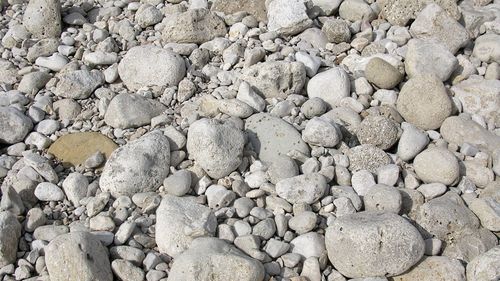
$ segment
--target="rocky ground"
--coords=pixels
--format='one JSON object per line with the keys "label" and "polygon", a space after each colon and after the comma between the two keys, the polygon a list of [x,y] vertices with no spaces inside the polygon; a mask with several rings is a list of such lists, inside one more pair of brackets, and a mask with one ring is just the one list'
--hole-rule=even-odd
{"label": "rocky ground", "polygon": [[0,178],[2,195],[0,205],[0,280],[191,281],[289,281],[383,281],[490,281],[500,278],[500,1],[484,0],[188,0],[0,0]]}

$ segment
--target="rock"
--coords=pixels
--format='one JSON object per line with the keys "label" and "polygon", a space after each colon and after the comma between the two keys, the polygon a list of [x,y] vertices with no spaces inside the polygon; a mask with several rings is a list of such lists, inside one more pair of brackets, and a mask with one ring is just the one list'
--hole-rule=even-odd
{"label": "rock", "polygon": [[471,281],[494,280],[499,278],[500,274],[497,269],[500,267],[500,246],[496,246],[488,251],[476,257],[470,262],[467,265],[467,280]]}
{"label": "rock", "polygon": [[156,242],[159,248],[160,252],[168,254],[170,256],[176,257],[187,249],[195,238],[203,236],[212,236],[215,234],[217,223],[216,219],[211,209],[195,202],[193,198],[187,197],[177,197],[170,195],[165,195],[160,205],[156,211],[157,218],[156,231]]}
{"label": "rock", "polygon": [[403,201],[401,193],[395,187],[389,186],[382,184],[376,184],[370,188],[366,194],[363,198],[366,211],[380,211],[391,212],[397,214],[401,211],[402,207],[402,201]]}
{"label": "rock", "polygon": [[139,95],[122,93],[114,97],[109,104],[104,117],[104,122],[114,128],[118,128],[122,129],[135,128],[146,125],[151,123],[152,118],[162,114],[167,109],[164,105],[156,100],[145,98]]}
{"label": "rock", "polygon": [[307,144],[325,147],[333,147],[337,145],[342,139],[342,134],[339,128],[336,124],[329,121],[324,118],[318,117],[314,117],[307,123],[305,128],[302,134],[302,138]]}
{"label": "rock", "polygon": [[457,5],[456,1],[452,0],[442,0],[440,1],[430,0],[380,0],[376,2],[378,3],[381,9],[380,15],[393,25],[406,26],[409,21],[416,18],[418,15],[427,4],[432,3],[438,4],[443,9],[452,17],[456,20],[460,19],[461,15]]}
{"label": "rock", "polygon": [[52,167],[48,159],[34,152],[30,151],[23,151],[22,154],[24,158],[24,163],[28,166],[32,168],[42,177],[46,180],[52,183],[57,183],[59,180],[58,175]]}
{"label": "rock", "polygon": [[494,80],[472,79],[470,78],[459,83],[453,86],[450,90],[455,94],[454,96],[462,103],[463,112],[471,114],[477,114],[483,117],[487,120],[492,119],[496,124],[500,124],[500,93],[498,89],[500,88],[500,80]]}
{"label": "rock", "polygon": [[228,115],[231,116],[239,118],[246,118],[252,115],[253,111],[254,111],[252,107],[246,103],[238,99],[223,99],[218,101],[218,107],[219,111]]}
{"label": "rock", "polygon": [[463,281],[470,280],[465,278],[465,271],[464,267],[459,260],[455,259],[451,259],[447,257],[437,256],[432,256],[430,257],[424,257],[420,263],[404,274],[392,277],[393,281],[412,281],[425,280],[446,281],[450,280],[459,281]]}
{"label": "rock", "polygon": [[397,149],[397,155],[404,161],[410,161],[426,147],[429,142],[429,138],[427,134],[423,131],[417,128],[413,125],[409,123],[404,123],[401,125],[403,132],[399,141]]}
{"label": "rock", "polygon": [[199,238],[194,240],[189,249],[175,259],[168,277],[168,281],[174,281],[187,280],[200,281],[210,279],[214,281],[236,280],[247,281],[260,281],[264,280],[265,271],[263,265],[258,261],[249,257],[237,249],[222,240],[215,238]]}
{"label": "rock", "polygon": [[305,211],[296,215],[289,220],[289,227],[293,230],[298,234],[303,234],[313,230],[316,226],[317,219],[317,215],[313,212],[309,211]]}
{"label": "rock", "polygon": [[15,263],[18,246],[19,239],[21,235],[21,231],[22,227],[14,214],[8,211],[2,211],[0,214],[0,269],[9,264]]}
{"label": "rock", "polygon": [[482,61],[487,63],[494,62],[500,63],[500,47],[497,46],[500,44],[500,35],[492,33],[487,33],[476,38],[473,51],[473,55],[478,58]]}
{"label": "rock", "polygon": [[496,232],[500,232],[500,203],[492,198],[486,198],[482,199],[478,198],[474,198],[468,205],[468,206],[475,214],[480,220],[482,226],[491,231]]}
{"label": "rock", "polygon": [[81,107],[75,100],[71,99],[61,99],[54,102],[53,105],[54,110],[57,114],[60,120],[72,120],[76,119],[79,114],[80,114],[82,109]]}
{"label": "rock", "polygon": [[296,237],[290,242],[292,253],[298,254],[304,259],[312,257],[323,257],[326,252],[325,244],[325,240],[324,236],[315,232],[308,232],[310,233],[303,234]]}
{"label": "rock", "polygon": [[27,134],[32,130],[33,126],[32,120],[17,109],[13,107],[7,106],[0,106],[0,143],[14,144],[23,141]]}
{"label": "rock", "polygon": [[364,119],[358,127],[357,132],[357,136],[359,140],[362,144],[370,144],[375,146],[381,149],[386,150],[392,147],[398,140],[400,130],[398,126],[395,122],[388,118],[383,116],[376,116],[370,115]]}
{"label": "rock", "polygon": [[190,10],[180,13],[171,15],[166,18],[165,26],[162,32],[162,37],[166,42],[185,43],[193,43],[200,44],[211,40],[217,37],[223,37],[227,32],[224,21],[212,12],[206,9],[193,9],[195,10]]}
{"label": "rock", "polygon": [[423,184],[416,189],[428,200],[438,197],[445,193],[447,189],[446,185],[445,185],[441,183],[431,183],[427,184]]}
{"label": "rock", "polygon": [[247,104],[251,107],[257,112],[261,112],[265,109],[266,105],[266,104],[265,100],[254,91],[247,82],[243,81],[242,81],[239,86],[238,93],[236,98],[242,101]]}
{"label": "rock", "polygon": [[162,20],[164,16],[162,12],[158,9],[155,7],[151,5],[145,4],[146,5],[141,5],[137,11],[135,17],[135,21],[143,28],[154,25],[162,21]]}
{"label": "rock", "polygon": [[431,39],[441,43],[447,47],[450,52],[454,54],[468,42],[469,38],[467,30],[438,5],[434,3],[430,3],[419,13],[409,29],[414,38],[421,39]]}
{"label": "rock", "polygon": [[281,119],[266,113],[258,113],[260,114],[255,114],[248,118],[245,123],[245,129],[247,133],[249,142],[253,146],[254,150],[258,154],[261,161],[271,163],[280,156],[286,156],[291,150],[296,150],[304,154],[309,155],[309,146],[302,140],[301,135],[292,125]]}
{"label": "rock", "polygon": [[480,163],[476,161],[466,161],[461,162],[464,164],[460,167],[465,170],[465,177],[471,181],[474,185],[480,188],[485,188],[488,184],[494,180],[494,173],[491,169]]}
{"label": "rock", "polygon": [[69,60],[64,56],[58,53],[55,53],[48,57],[38,57],[35,61],[35,65],[45,68],[46,68],[52,71],[57,72],[61,71],[69,62]]}
{"label": "rock", "polygon": [[188,193],[191,187],[191,172],[184,170],[180,170],[175,172],[170,176],[163,181],[163,185],[167,193],[176,196],[180,197]]}
{"label": "rock", "polygon": [[421,259],[424,253],[424,241],[416,228],[403,218],[395,214],[382,212],[363,211],[359,213],[343,216],[334,221],[332,225],[327,228],[325,239],[329,258],[335,268],[345,276],[352,278],[375,276],[394,276],[402,273],[409,269]]}
{"label": "rock", "polygon": [[59,1],[55,0],[30,0],[24,13],[23,22],[24,27],[31,33],[34,38],[40,39],[52,37],[60,37],[62,25],[61,22],[61,5]]}
{"label": "rock", "polygon": [[217,179],[226,176],[236,169],[241,163],[241,159],[245,142],[245,137],[242,131],[232,126],[229,122],[221,123],[214,119],[202,119],[192,123],[188,131],[187,142],[187,149],[189,154],[205,171],[211,177]]}
{"label": "rock", "polygon": [[100,71],[96,70],[89,71],[87,70],[77,70],[71,72],[65,73],[59,76],[59,82],[58,82],[54,93],[58,96],[66,98],[79,99],[85,99],[89,97],[93,92],[97,88],[104,83],[104,75]]}
{"label": "rock", "polygon": [[80,206],[80,200],[87,197],[87,192],[89,184],[87,177],[77,172],[73,173],[69,174],[67,178],[63,182],[62,186],[65,193],[69,201],[71,201],[74,206]]}
{"label": "rock", "polygon": [[343,1],[339,8],[339,13],[340,17],[346,20],[353,22],[360,20],[368,20],[370,21],[376,18],[376,15],[369,5],[363,0],[346,0],[348,1]]}
{"label": "rock", "polygon": [[236,193],[232,191],[227,189],[223,186],[219,185],[210,185],[205,192],[206,198],[207,198],[207,202],[209,207],[216,210],[222,208],[227,207],[233,202],[236,197]]}
{"label": "rock", "polygon": [[467,263],[476,257],[486,252],[490,249],[496,246],[498,242],[496,235],[484,228],[477,229],[467,229],[456,238],[451,236],[449,240],[446,241],[447,244],[441,255],[456,259],[461,260]]}
{"label": "rock", "polygon": [[414,160],[414,168],[417,175],[420,179],[426,183],[441,183],[446,185],[450,185],[456,182],[459,176],[459,165],[455,155],[445,148],[432,147],[425,150],[416,156]]}
{"label": "rock", "polygon": [[403,79],[403,75],[392,65],[381,58],[375,57],[370,60],[366,66],[365,71],[365,75],[368,81],[374,84],[378,87],[384,89],[391,89],[397,86]]}
{"label": "rock", "polygon": [[134,265],[130,262],[126,260],[120,259],[116,259],[111,263],[111,267],[113,272],[119,279],[120,280],[129,281],[133,281],[144,280],[145,275],[144,271],[140,268]]}
{"label": "rock", "polygon": [[46,84],[52,77],[49,73],[44,72],[40,71],[35,71],[37,72],[32,72],[25,75],[24,75],[19,84],[18,89],[20,91],[24,93],[30,94],[34,92],[36,93],[37,92],[45,86]]}
{"label": "rock", "polygon": [[453,143],[462,146],[465,142],[474,145],[483,150],[489,151],[493,151],[499,147],[500,147],[500,137],[487,130],[474,121],[458,116],[453,116],[446,119],[441,126],[440,132],[444,140],[450,143]]}
{"label": "rock", "polygon": [[318,48],[318,49],[322,48],[326,48],[326,44],[328,43],[328,38],[327,40],[326,36],[322,30],[314,27],[312,27],[307,29],[297,36],[302,42],[305,42],[311,44],[314,48]]}
{"label": "rock", "polygon": [[267,14],[265,2],[264,0],[214,0],[210,10],[217,11],[225,13],[226,15],[230,15],[239,12],[243,11],[248,13],[254,16],[258,21],[263,22],[267,22]]}
{"label": "rock", "polygon": [[299,175],[299,170],[297,165],[293,159],[287,156],[276,156],[272,161],[267,171],[267,176],[270,182],[274,184],[278,182],[283,179],[290,178]]}
{"label": "rock", "polygon": [[327,20],[323,25],[322,30],[326,37],[329,42],[338,44],[344,42],[350,42],[351,38],[351,34],[348,22],[341,19],[332,19]]}
{"label": "rock", "polygon": [[136,91],[143,87],[155,87],[177,86],[184,77],[186,72],[186,67],[183,59],[177,54],[169,50],[152,45],[146,45],[144,46],[137,46],[130,49],[123,58],[118,65],[118,72],[121,79],[129,90]]}
{"label": "rock", "polygon": [[339,105],[341,100],[346,97],[350,97],[350,82],[348,74],[344,70],[339,67],[335,67],[325,71],[317,74],[308,82],[307,87],[307,93],[309,98],[320,98],[333,108]]}
{"label": "rock", "polygon": [[367,170],[372,173],[376,173],[377,169],[381,167],[390,163],[391,161],[390,157],[382,150],[372,145],[368,144],[364,144],[352,148],[346,153],[349,159],[349,170],[353,171],[353,172],[361,170]]}
{"label": "rock", "polygon": [[303,63],[293,62],[275,61],[277,62],[267,62],[256,64],[245,70],[243,72],[241,79],[249,83],[256,92],[258,94],[266,98],[285,98],[291,94],[300,94],[305,83],[306,77],[306,71]]}
{"label": "rock", "polygon": [[276,185],[276,191],[279,196],[287,201],[292,204],[300,203],[311,204],[316,202],[323,197],[328,187],[326,180],[323,175],[316,173],[311,174],[301,175],[279,181]]}
{"label": "rock", "polygon": [[433,74],[438,77],[442,81],[446,81],[458,66],[458,61],[454,55],[448,50],[446,46],[441,43],[431,40],[411,39],[407,45],[408,49],[407,50],[405,60],[405,70],[409,77],[412,78],[424,74]]}
{"label": "rock", "polygon": [[103,153],[108,160],[111,154],[118,146],[110,139],[104,135],[96,132],[79,132],[64,135],[60,137],[49,147],[48,152],[57,158],[66,166],[70,165],[77,166],[82,164],[91,156],[97,152]]}
{"label": "rock", "polygon": [[170,152],[168,139],[159,131],[153,131],[113,151],[103,170],[100,178],[99,185],[103,191],[109,192],[115,197],[122,195],[130,196],[136,193],[142,192],[155,191],[161,184],[169,172],[170,158]]}
{"label": "rock", "polygon": [[312,2],[314,6],[313,5],[313,9],[319,9],[320,13],[320,15],[330,16],[332,13],[337,11],[342,1],[338,0],[332,0],[334,1],[328,0],[313,0]]}
{"label": "rock", "polygon": [[[45,248],[45,259],[48,272],[51,280],[56,281],[68,280],[69,281],[85,279],[86,280],[113,280],[113,278],[106,248],[101,243],[98,239],[91,234],[86,232],[72,232],[67,234],[61,235],[54,239]],[[63,268],[61,264],[65,265]]]}
{"label": "rock", "polygon": [[452,111],[452,103],[443,84],[437,77],[430,75],[422,75],[408,80],[402,88],[399,94],[397,102],[397,109],[403,118],[408,122],[424,130],[435,129],[439,128],[445,119],[451,115]]}
{"label": "rock", "polygon": [[307,76],[312,77],[316,74],[318,70],[321,65],[321,60],[318,56],[314,56],[302,51],[300,51],[295,54],[296,61],[299,62],[303,63],[305,67]]}
{"label": "rock", "polygon": [[38,184],[34,192],[34,194],[38,200],[43,201],[62,201],[65,197],[64,193],[57,185],[47,182],[43,182],[39,184]]}
{"label": "rock", "polygon": [[272,0],[267,7],[268,11],[267,14],[269,22],[268,23],[268,28],[270,31],[274,31],[285,36],[298,34],[312,25],[312,20],[308,16],[306,12],[306,7],[303,1],[299,0]]}

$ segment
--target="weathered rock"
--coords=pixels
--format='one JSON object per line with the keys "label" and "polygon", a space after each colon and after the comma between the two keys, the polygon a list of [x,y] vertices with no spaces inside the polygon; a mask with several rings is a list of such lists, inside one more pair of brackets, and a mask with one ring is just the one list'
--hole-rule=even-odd
{"label": "weathered rock", "polygon": [[284,179],[276,183],[276,191],[278,195],[286,200],[292,204],[301,203],[312,204],[316,202],[323,197],[328,187],[325,177],[323,175],[316,173],[311,174],[301,175],[286,179]]}
{"label": "weathered rock", "polygon": [[467,280],[471,281],[494,280],[500,278],[500,272],[498,272],[498,268],[500,268],[500,246],[496,246],[485,253],[476,257],[472,261],[467,264]]}
{"label": "weathered rock", "polygon": [[314,117],[307,123],[305,128],[302,134],[302,139],[309,144],[314,145],[326,147],[333,147],[337,145],[342,139],[342,134],[339,127],[335,124],[324,118],[318,117]]}
{"label": "weathered rock", "polygon": [[496,124],[500,124],[500,80],[469,79],[467,79],[453,86],[451,90],[460,101],[464,112],[471,114],[477,114],[483,117],[487,120],[489,119],[493,120]]}
{"label": "weathered rock", "polygon": [[293,253],[299,254],[302,258],[306,259],[312,257],[323,257],[326,251],[325,244],[325,240],[324,236],[315,232],[310,232],[308,233],[299,235],[290,242],[291,249]]}
{"label": "weathered rock", "polygon": [[241,159],[245,142],[245,137],[242,131],[241,131],[228,122],[221,123],[214,119],[202,119],[192,124],[189,129],[187,139],[187,150],[190,155],[207,173],[211,177],[217,179],[226,176],[237,168],[241,163]]}
{"label": "weathered rock", "polygon": [[59,82],[58,82],[54,93],[58,96],[66,98],[79,99],[86,99],[92,94],[95,89],[104,83],[104,76],[101,71],[95,70],[90,71],[86,70],[78,70],[62,74],[59,78]]}
{"label": "weathered rock", "polygon": [[80,132],[65,135],[60,137],[49,147],[48,153],[49,153],[55,156],[66,166],[70,165],[77,166],[82,164],[91,156],[97,152],[102,152],[107,159],[118,146],[109,138],[97,132]]}
{"label": "weathered rock", "polygon": [[381,9],[380,15],[393,25],[405,26],[410,20],[415,19],[425,6],[430,3],[436,3],[442,8],[452,17],[456,20],[459,20],[461,16],[456,1],[452,0],[383,0],[378,0],[377,2]]}
{"label": "weathered rock", "polygon": [[17,109],[13,107],[7,106],[6,107],[0,106],[0,143],[12,144],[23,141],[27,134],[32,130],[33,126],[32,120]]}
{"label": "weathered rock", "polygon": [[434,74],[442,81],[446,81],[458,66],[458,61],[454,55],[441,43],[431,40],[411,39],[407,45],[408,49],[407,50],[405,60],[405,70],[409,77],[412,78],[424,74]]}
{"label": "weathered rock", "polygon": [[217,11],[225,13],[227,15],[233,14],[242,11],[246,12],[254,16],[258,21],[267,22],[267,14],[265,2],[264,0],[214,0],[210,10]]}
{"label": "weathered rock", "polygon": [[391,161],[390,157],[382,150],[370,144],[364,144],[352,148],[346,153],[349,158],[349,170],[353,171],[353,172],[361,170],[367,170],[373,173],[376,173],[377,169],[381,167],[390,163]]}
{"label": "weathered rock", "polygon": [[370,144],[384,150],[391,148],[398,140],[400,132],[400,130],[398,126],[395,122],[388,118],[383,116],[376,116],[370,115],[365,118],[357,128],[357,136],[359,140],[362,144]]}
{"label": "weathered rock", "polygon": [[491,231],[498,232],[500,231],[500,203],[492,198],[485,198],[483,199],[479,198],[475,198],[470,202],[468,206],[475,214],[480,220],[482,226]]}
{"label": "weathered rock", "polygon": [[163,113],[167,108],[161,103],[155,100],[145,98],[139,95],[122,93],[114,97],[109,104],[104,117],[105,123],[115,128],[126,129],[131,128],[135,128],[152,123],[151,119]]}
{"label": "weathered rock", "polygon": [[299,0],[273,0],[267,5],[268,13],[268,29],[284,35],[296,35],[312,25],[312,20],[308,16],[306,12],[306,7],[303,1]]}
{"label": "weathered rock", "polygon": [[166,194],[156,212],[157,217],[156,232],[156,242],[160,251],[174,257],[184,252],[195,238],[205,236],[214,236],[217,226],[217,221],[211,209],[195,202],[194,198],[186,197],[178,197]]}
{"label": "weathered rock", "polygon": [[233,280],[250,281],[260,281],[264,280],[265,271],[263,266],[260,262],[249,257],[237,249],[222,240],[215,238],[199,238],[193,241],[189,249],[175,259],[171,269],[167,281],[174,281],[188,280],[199,281],[209,280],[218,281]]}
{"label": "weathered rock", "polygon": [[401,275],[396,276],[392,277],[392,280],[397,281],[415,281],[424,280],[447,281],[466,281],[465,274],[465,270],[463,266],[459,260],[455,259],[451,259],[447,257],[437,256],[431,256],[429,257],[424,257],[417,265],[407,272]]}
{"label": "weathered rock", "polygon": [[433,147],[425,150],[416,156],[414,160],[414,166],[417,176],[426,183],[431,183],[435,182],[450,185],[457,181],[459,174],[459,164],[454,154],[448,150],[444,148]]}
{"label": "weathered rock", "polygon": [[473,55],[478,58],[482,61],[487,63],[494,62],[500,63],[500,46],[499,48],[500,40],[500,35],[492,33],[488,33],[483,35],[476,38],[474,47],[473,51]]}
{"label": "weathered rock", "polygon": [[258,94],[266,98],[285,98],[291,94],[299,94],[304,86],[306,78],[306,71],[303,63],[278,61],[279,62],[265,62],[254,65],[244,71],[241,77],[241,79],[249,83]]}
{"label": "weathered rock", "polygon": [[348,22],[340,19],[328,19],[323,25],[322,30],[329,42],[338,44],[344,42],[350,42],[351,38],[351,34]]}
{"label": "weathered rock", "polygon": [[66,281],[87,280],[94,280],[98,281],[113,280],[110,264],[106,248],[101,243],[95,236],[87,232],[72,232],[67,234],[61,235],[54,239],[45,248],[45,259],[50,278],[50,280],[57,281],[68,280]]}
{"label": "weathered rock", "polygon": [[446,119],[443,123],[440,129],[440,132],[444,140],[450,143],[458,144],[461,147],[465,142],[476,146],[481,149],[492,152],[500,146],[500,137],[487,130],[474,121],[458,116],[453,116]]}
{"label": "weathered rock", "polygon": [[24,13],[23,20],[23,25],[35,38],[39,39],[51,37],[60,37],[62,25],[61,22],[61,5],[59,0],[30,0]]}
{"label": "weathered rock", "polygon": [[442,82],[436,76],[428,75],[423,75],[411,79],[406,82],[400,91],[397,102],[397,109],[403,118],[408,122],[424,130],[435,129],[439,128],[445,119],[451,115],[452,111],[452,103]]}
{"label": "weathered rock", "polygon": [[252,116],[246,120],[245,127],[249,141],[258,154],[261,161],[272,163],[274,159],[280,156],[286,156],[291,150],[296,150],[304,154],[309,155],[309,146],[302,140],[301,135],[292,125],[281,119],[266,113],[260,113]]}
{"label": "weathered rock", "polygon": [[193,43],[200,44],[211,40],[217,37],[223,37],[227,32],[224,21],[212,12],[206,9],[196,9],[190,10],[181,13],[170,15],[167,19],[162,34],[163,39],[168,42],[183,43]]}
{"label": "weathered rock", "polygon": [[142,192],[155,191],[169,173],[170,157],[169,140],[159,131],[153,131],[136,140],[132,141],[112,152],[103,170],[99,183],[101,189],[110,193],[115,197],[123,195],[131,196],[136,193]]}
{"label": "weathered rock", "polygon": [[45,86],[46,84],[52,77],[49,73],[38,71],[36,72],[32,72],[25,75],[24,75],[19,84],[18,89],[20,91],[25,93],[30,94],[33,92],[37,92]]}
{"label": "weathered rock", "polygon": [[395,187],[389,186],[382,184],[377,184],[371,187],[370,187],[368,191],[363,197],[366,212],[367,211],[380,211],[391,212],[397,214],[401,211],[402,205],[402,196],[400,192]]}
{"label": "weathered rock", "polygon": [[0,214],[0,267],[3,267],[16,261],[16,256],[18,245],[19,239],[21,235],[21,225],[14,214],[8,211],[2,211]]}
{"label": "weathered rock", "polygon": [[365,19],[370,21],[376,18],[375,12],[371,9],[370,5],[363,0],[347,0],[343,1],[339,8],[339,13],[340,17],[346,20],[353,22],[360,20],[365,20]]}
{"label": "weathered rock", "polygon": [[412,159],[426,147],[429,142],[429,138],[427,134],[423,131],[417,128],[411,124],[406,122],[401,125],[403,132],[399,141],[397,149],[397,154],[402,160],[407,161]]}
{"label": "weathered rock", "polygon": [[421,259],[424,253],[424,241],[416,228],[403,218],[391,213],[366,211],[350,215],[343,216],[334,221],[332,225],[327,228],[325,239],[329,258],[335,268],[345,276],[353,278],[376,276],[392,276],[400,274],[409,269]]}
{"label": "weathered rock", "polygon": [[344,98],[350,96],[350,82],[348,74],[342,69],[338,67],[333,68],[328,70],[317,74],[308,82],[307,87],[307,93],[310,99],[316,97],[320,98],[328,104],[333,108],[339,105],[340,101]]}
{"label": "weathered rock", "polygon": [[118,72],[121,79],[129,90],[135,91],[143,87],[157,87],[176,86],[184,78],[186,71],[186,67],[183,59],[177,54],[169,50],[152,45],[132,47],[126,54],[120,62],[118,66]]}

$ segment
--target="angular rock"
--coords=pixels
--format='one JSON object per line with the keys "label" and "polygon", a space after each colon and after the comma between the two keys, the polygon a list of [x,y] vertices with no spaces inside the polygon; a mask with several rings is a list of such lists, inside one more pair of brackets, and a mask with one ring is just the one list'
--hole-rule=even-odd
{"label": "angular rock", "polygon": [[167,109],[164,105],[156,100],[145,98],[139,95],[122,93],[114,97],[109,104],[104,117],[104,122],[114,128],[118,128],[122,129],[135,128],[146,125],[151,123],[152,118],[162,114]]}
{"label": "angular rock", "polygon": [[301,175],[279,181],[276,185],[276,191],[279,196],[292,204],[300,203],[311,204],[316,202],[323,197],[328,187],[326,180],[324,176],[318,173],[311,174]]}
{"label": "angular rock", "polygon": [[273,0],[267,5],[268,13],[268,29],[283,35],[296,35],[312,25],[312,20],[308,16],[306,12],[306,7],[303,1],[299,0]]}
{"label": "angular rock", "polygon": [[212,12],[206,9],[196,9],[190,10],[181,13],[170,15],[167,19],[162,34],[163,39],[168,42],[183,43],[193,43],[200,44],[211,40],[217,37],[224,37],[227,32],[224,21]]}
{"label": "angular rock", "polygon": [[119,63],[118,68],[118,72],[121,79],[130,91],[135,91],[143,87],[155,87],[177,86],[184,77],[186,72],[186,67],[183,59],[177,54],[169,50],[152,45],[147,45],[143,46],[137,46],[130,49]]}
{"label": "angular rock", "polygon": [[296,237],[290,242],[291,249],[293,253],[299,254],[304,260],[311,257],[323,257],[326,251],[325,244],[325,240],[324,236],[315,232],[308,232],[310,233],[303,234]]}
{"label": "angular rock", "polygon": [[236,169],[241,163],[241,159],[245,142],[245,137],[242,131],[236,128],[228,122],[226,123],[221,123],[214,119],[202,119],[192,123],[188,131],[187,142],[187,149],[189,154],[205,171],[211,177],[217,179],[226,176]]}
{"label": "angular rock", "polygon": [[309,98],[313,98],[317,97],[320,98],[333,108],[339,105],[341,100],[346,97],[350,97],[350,82],[348,74],[344,70],[339,67],[335,67],[325,71],[317,74],[308,82],[307,87],[307,93]]}
{"label": "angular rock", "polygon": [[89,97],[93,92],[97,88],[104,83],[104,76],[101,71],[95,70],[90,71],[86,70],[78,70],[66,73],[59,76],[59,81],[56,86],[55,92],[54,93],[58,96],[66,98],[79,99],[85,99]]}
{"label": "angular rock", "polygon": [[19,239],[21,235],[21,225],[14,214],[8,211],[2,211],[0,214],[0,267],[4,268],[3,267],[16,261],[16,256],[18,245]]}
{"label": "angular rock", "polygon": [[448,150],[444,148],[433,147],[425,150],[416,156],[414,160],[414,168],[417,175],[420,179],[426,183],[433,183],[435,182],[450,185],[456,182],[459,176],[459,164],[454,154]]}
{"label": "angular rock", "polygon": [[337,145],[342,139],[342,134],[339,127],[336,124],[329,121],[324,118],[318,117],[314,117],[307,123],[305,128],[302,134],[302,139],[309,144],[314,145],[325,147],[333,147]]}
{"label": "angular rock", "polygon": [[412,39],[407,44],[408,49],[406,53],[405,62],[405,70],[409,77],[412,78],[424,74],[434,74],[442,81],[446,81],[458,66],[458,61],[454,55],[441,43],[430,40]]}
{"label": "angular rock", "polygon": [[428,257],[424,257],[420,263],[404,274],[392,277],[393,281],[415,281],[424,280],[447,281],[466,281],[465,274],[465,268],[459,260],[440,256],[432,256]]}
{"label": "angular rock", "polygon": [[227,15],[233,14],[242,11],[246,12],[252,15],[259,21],[263,22],[267,22],[267,13],[266,9],[265,0],[214,0],[210,10],[217,11],[225,13]]}
{"label": "angular rock", "polygon": [[111,155],[104,168],[100,178],[99,185],[102,190],[109,192],[115,197],[123,195],[131,196],[136,193],[142,192],[155,191],[161,184],[169,172],[170,158],[170,152],[168,139],[159,131],[153,131],[115,150]]}
{"label": "angular rock", "polygon": [[402,126],[403,132],[399,141],[397,149],[397,154],[403,161],[407,161],[411,160],[426,147],[429,142],[429,138],[427,134],[423,131],[417,128],[409,123],[403,123]]}
{"label": "angular rock", "polygon": [[34,38],[40,39],[54,37],[60,37],[62,25],[61,20],[61,5],[59,0],[30,0],[24,13],[23,22],[24,27],[31,33]]}
{"label": "angular rock", "polygon": [[474,145],[483,150],[489,151],[491,152],[500,147],[500,137],[487,130],[476,122],[459,116],[451,116],[444,121],[441,127],[440,132],[444,140],[450,143],[458,144],[461,147],[465,142]]}
{"label": "angular rock", "polygon": [[51,280],[56,281],[61,281],[65,280],[69,281],[84,280],[109,281],[113,280],[108,254],[106,249],[96,237],[87,232],[72,232],[67,234],[61,235],[54,239],[45,248],[45,259],[48,272]]}
{"label": "angular rock", "polygon": [[336,269],[345,276],[353,278],[376,276],[393,276],[403,273],[417,263],[423,257],[425,244],[420,234],[416,228],[402,217],[392,213],[363,211],[359,213],[343,216],[334,221],[332,225],[327,228],[325,239],[329,258]]}
{"label": "angular rock", "polygon": [[241,79],[249,83],[257,93],[265,98],[285,98],[291,94],[299,94],[304,86],[306,78],[306,71],[303,63],[293,62],[275,61],[277,62],[265,62],[254,65],[244,71],[241,77]]}
{"label": "angular rock", "polygon": [[500,124],[500,80],[469,79],[467,79],[453,86],[451,90],[460,101],[462,105],[463,112],[471,114],[477,114],[483,117],[487,120],[492,119],[496,124]]}
{"label": "angular rock", "polygon": [[27,134],[32,130],[33,126],[32,120],[17,109],[13,107],[7,106],[6,107],[0,106],[0,143],[14,144],[23,141]]}
{"label": "angular rock", "polygon": [[476,257],[472,261],[467,264],[467,280],[471,281],[494,280],[500,278],[500,274],[497,269],[500,268],[500,246],[496,246],[485,253]]}
{"label": "angular rock", "polygon": [[492,198],[486,198],[482,199],[476,198],[471,201],[468,206],[475,214],[480,220],[482,226],[491,231],[496,232],[500,232],[500,203]]}

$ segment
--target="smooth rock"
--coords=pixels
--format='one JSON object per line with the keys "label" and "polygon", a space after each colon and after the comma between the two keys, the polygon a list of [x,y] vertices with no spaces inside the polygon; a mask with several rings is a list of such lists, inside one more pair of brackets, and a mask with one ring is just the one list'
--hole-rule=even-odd
{"label": "smooth rock", "polygon": [[163,39],[168,42],[183,43],[193,43],[200,44],[211,40],[217,37],[223,37],[227,32],[224,21],[212,12],[206,9],[196,9],[190,10],[181,13],[170,15],[167,19],[162,34]]}
{"label": "smooth rock", "polygon": [[413,125],[409,123],[403,123],[401,126],[403,130],[402,134],[397,147],[397,155],[404,161],[410,161],[426,147],[429,142],[429,138],[425,131],[419,129]]}
{"label": "smooth rock", "polygon": [[366,66],[365,71],[365,75],[368,81],[374,84],[379,88],[386,89],[391,89],[397,86],[401,82],[404,77],[395,67],[381,58],[375,57],[370,60]]}
{"label": "smooth rock", "polygon": [[32,120],[17,109],[13,107],[7,106],[0,106],[0,143],[14,144],[23,141],[27,134],[32,130],[33,126]]}
{"label": "smooth rock", "polygon": [[87,192],[89,184],[87,177],[78,172],[74,172],[69,174],[63,182],[62,186],[65,193],[69,201],[71,201],[74,206],[80,206],[80,200],[87,197]]}
{"label": "smooth rock", "polygon": [[405,70],[409,77],[412,78],[424,74],[434,74],[442,81],[446,81],[458,66],[458,61],[454,55],[441,43],[430,40],[413,39],[408,42],[405,60]]}
{"label": "smooth rock", "polygon": [[47,182],[43,182],[39,184],[38,184],[34,192],[34,194],[37,198],[38,200],[43,201],[61,201],[65,198],[65,194],[64,193],[57,185]]}
{"label": "smooth rock", "polygon": [[472,281],[493,280],[500,278],[500,273],[497,268],[500,268],[500,246],[497,246],[482,254],[473,259],[472,261],[467,264],[466,276],[468,281]]}
{"label": "smooth rock", "polygon": [[339,127],[334,123],[324,118],[318,117],[314,117],[308,121],[302,133],[302,138],[307,144],[325,147],[333,147],[337,145],[342,139],[342,134]]}
{"label": "smooth rock", "polygon": [[338,106],[343,98],[350,96],[350,82],[348,74],[344,70],[339,67],[335,67],[325,71],[317,74],[308,82],[307,87],[307,93],[309,98],[320,98],[328,104],[332,108]]}
{"label": "smooth rock", "polygon": [[293,239],[290,243],[291,251],[293,253],[298,254],[304,259],[312,257],[322,257],[326,252],[325,244],[325,240],[324,236],[315,232],[310,232],[298,236]]}
{"label": "smooth rock", "polygon": [[118,128],[122,129],[135,128],[146,125],[151,123],[152,118],[162,114],[167,109],[164,105],[156,100],[145,98],[139,95],[122,93],[114,97],[109,104],[104,117],[104,122],[114,128]]}
{"label": "smooth rock", "polygon": [[468,206],[480,220],[482,226],[491,231],[496,232],[500,232],[500,203],[492,198],[483,198],[485,199],[478,198],[474,198],[468,205]]}
{"label": "smooth rock", "polygon": [[440,0],[442,1],[428,0],[378,0],[377,3],[381,10],[380,15],[390,23],[394,25],[406,26],[409,21],[416,18],[425,6],[430,3],[435,3],[442,7],[450,16],[457,20],[459,20],[461,16],[457,3],[453,0]]}
{"label": "smooth rock", "polygon": [[426,183],[441,183],[446,185],[450,185],[457,181],[459,176],[459,165],[455,155],[448,150],[444,148],[433,147],[425,150],[417,155],[414,160],[414,168],[417,175],[420,179]]}

